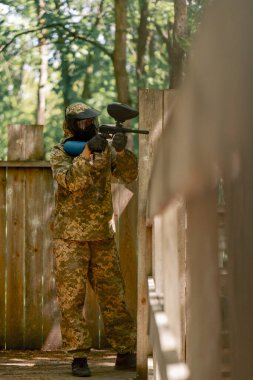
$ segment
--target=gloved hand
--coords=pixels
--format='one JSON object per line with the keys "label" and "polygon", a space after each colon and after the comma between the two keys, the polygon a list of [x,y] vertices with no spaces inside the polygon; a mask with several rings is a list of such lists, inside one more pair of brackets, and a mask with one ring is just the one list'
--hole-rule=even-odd
{"label": "gloved hand", "polygon": [[90,139],[87,144],[88,146],[88,147],[92,153],[96,152],[99,153],[103,152],[106,148],[108,144],[107,140],[103,137],[101,135],[97,135]]}
{"label": "gloved hand", "polygon": [[115,148],[116,152],[119,152],[123,150],[126,146],[127,142],[127,138],[126,134],[122,133],[116,133],[113,138],[112,142],[112,146]]}

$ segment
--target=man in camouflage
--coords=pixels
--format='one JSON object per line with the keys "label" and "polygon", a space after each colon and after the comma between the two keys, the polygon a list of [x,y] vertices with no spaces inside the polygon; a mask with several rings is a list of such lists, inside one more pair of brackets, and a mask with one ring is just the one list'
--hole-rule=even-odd
{"label": "man in camouflage", "polygon": [[[61,326],[63,345],[63,349],[73,353],[72,371],[75,376],[91,376],[87,361],[87,355],[91,347],[91,340],[83,314],[83,307],[85,296],[86,281],[89,280],[97,296],[103,318],[106,336],[108,341],[117,353],[115,368],[120,369],[134,368],[136,364],[136,328],[125,303],[124,286],[120,269],[118,254],[115,244],[112,223],[113,209],[112,205],[111,180],[112,175],[125,183],[135,180],[138,172],[136,156],[130,151],[125,149],[127,137],[122,134],[116,134],[110,144],[96,132],[97,117],[99,112],[86,106],[82,103],[75,103],[66,108],[64,127],[64,140],[53,148],[50,159],[54,178],[57,182],[56,203],[54,227],[54,252],[56,264],[56,276],[58,297],[62,315]],[[71,140],[88,141],[80,155],[73,157],[64,151],[64,141]]]}

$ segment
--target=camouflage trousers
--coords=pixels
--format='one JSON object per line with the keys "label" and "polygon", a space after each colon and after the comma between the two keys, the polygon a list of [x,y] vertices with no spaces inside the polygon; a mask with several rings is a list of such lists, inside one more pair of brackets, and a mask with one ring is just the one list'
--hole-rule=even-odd
{"label": "camouflage trousers", "polygon": [[70,351],[77,352],[88,351],[91,346],[91,339],[83,313],[83,309],[86,290],[86,281],[89,280],[98,300],[103,319],[106,337],[109,343],[115,351],[119,352],[136,351],[136,328],[132,318],[128,311],[125,301],[124,285],[120,269],[119,258],[114,239],[110,238],[102,241],[88,242],[82,242],[58,239],[54,239],[54,250],[56,269],[56,282],[58,299],[62,315],[61,326],[63,349]]}

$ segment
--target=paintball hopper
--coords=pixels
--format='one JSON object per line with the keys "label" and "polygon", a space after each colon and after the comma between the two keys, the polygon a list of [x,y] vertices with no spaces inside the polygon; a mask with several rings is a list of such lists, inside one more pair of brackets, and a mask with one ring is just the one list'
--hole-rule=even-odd
{"label": "paintball hopper", "polygon": [[126,104],[120,103],[115,103],[112,103],[107,106],[107,110],[108,114],[120,124],[137,116],[138,116],[139,112]]}

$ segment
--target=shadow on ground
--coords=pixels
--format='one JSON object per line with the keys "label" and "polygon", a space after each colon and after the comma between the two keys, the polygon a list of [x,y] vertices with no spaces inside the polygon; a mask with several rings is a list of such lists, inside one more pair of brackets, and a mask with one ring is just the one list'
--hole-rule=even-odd
{"label": "shadow on ground", "polygon": [[[72,357],[61,352],[37,351],[0,351],[0,380],[4,379],[19,380],[63,380],[78,379],[71,374],[71,365]],[[137,377],[135,371],[117,371],[114,369],[115,355],[112,351],[106,350],[92,350],[88,360],[92,375],[93,380],[101,379],[108,380],[114,380],[118,379],[127,380],[133,380]]]}

